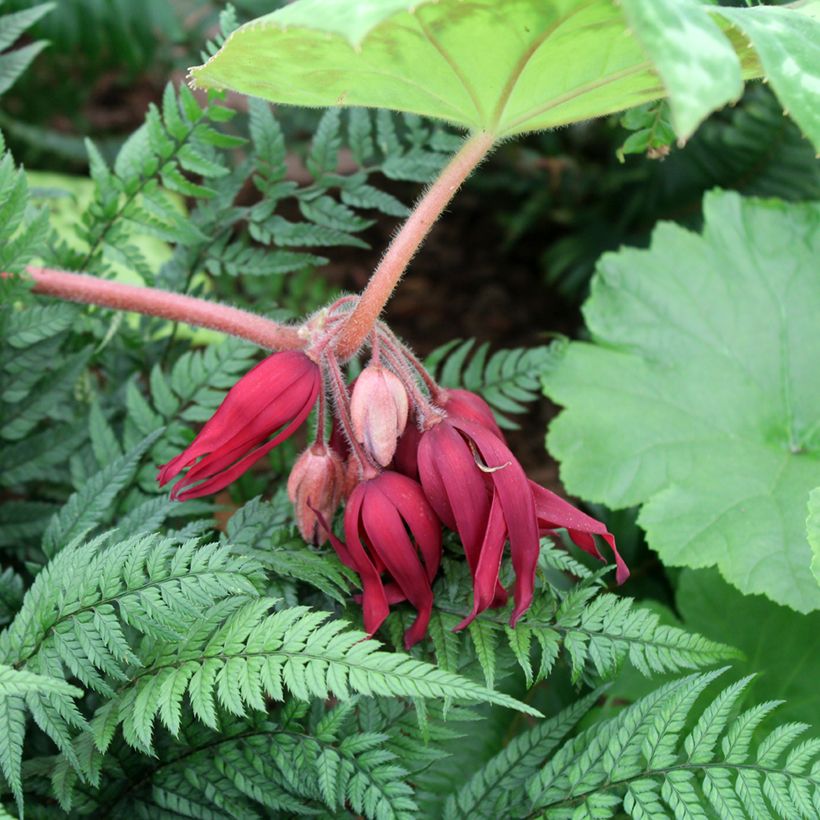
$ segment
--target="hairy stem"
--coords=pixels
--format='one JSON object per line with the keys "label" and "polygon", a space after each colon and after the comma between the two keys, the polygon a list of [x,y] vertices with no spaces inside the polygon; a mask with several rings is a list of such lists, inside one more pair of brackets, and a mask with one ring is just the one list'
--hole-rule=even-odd
{"label": "hairy stem", "polygon": [[302,349],[306,343],[295,328],[285,326],[243,310],[189,296],[146,287],[133,286],[85,275],[29,266],[26,271],[35,282],[33,291],[67,300],[139,313],[208,328],[244,339],[271,350],[289,350]]}
{"label": "hairy stem", "polygon": [[487,132],[478,132],[469,138],[428,189],[389,246],[341,332],[336,348],[337,355],[343,360],[356,352],[366,338],[409,263],[436,220],[465,180],[492,148],[495,138]]}

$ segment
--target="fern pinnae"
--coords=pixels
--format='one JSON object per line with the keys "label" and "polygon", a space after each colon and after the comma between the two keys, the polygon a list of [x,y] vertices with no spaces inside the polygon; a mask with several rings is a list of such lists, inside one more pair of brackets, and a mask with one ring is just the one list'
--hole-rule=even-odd
{"label": "fern pinnae", "polygon": [[[444,815],[447,819],[498,816],[498,800],[500,796],[507,797],[513,804],[520,803],[520,795],[514,794],[515,787],[522,785],[542,766],[543,762],[595,703],[600,697],[603,690],[598,690],[587,695],[554,717],[540,722],[527,731],[516,736],[506,747],[487,762],[455,793],[447,798]],[[512,808],[508,805],[503,810],[509,814]]]}
{"label": "fern pinnae", "polygon": [[[681,730],[688,721],[698,697],[718,673],[706,673],[671,682],[609,720],[588,729],[561,748],[544,770],[532,779],[528,789],[536,810],[586,805],[600,794],[617,795],[630,817],[663,816],[667,811],[675,816],[740,818],[777,817],[814,817],[820,796],[820,740],[814,739],[793,745],[806,728],[804,724],[785,724],[767,735],[754,754],[741,750],[737,738],[745,740],[749,725],[771,710],[770,704],[740,714],[727,729],[728,718],[749,679],[744,679],[723,690],[703,709],[688,736],[681,742]],[[595,750],[602,746],[600,738],[609,745],[606,758],[599,758]],[[719,735],[735,740],[721,744],[722,760],[716,752]]]}

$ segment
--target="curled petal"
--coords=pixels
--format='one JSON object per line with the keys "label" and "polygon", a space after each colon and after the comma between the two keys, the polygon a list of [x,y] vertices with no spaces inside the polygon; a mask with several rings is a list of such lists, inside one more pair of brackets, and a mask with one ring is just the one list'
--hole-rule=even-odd
{"label": "curled petal", "polygon": [[540,547],[533,498],[526,475],[510,450],[494,433],[474,423],[457,420],[452,423],[470,437],[485,463],[506,522],[515,576],[514,594],[515,605],[511,619],[512,627],[532,603],[536,567]]}
{"label": "curled petal", "polygon": [[470,569],[474,575],[477,566],[490,508],[490,500],[484,478],[476,468],[474,457],[462,436],[448,422],[442,422],[428,431],[422,436],[418,452],[420,479],[426,496],[439,518],[451,529],[458,532],[463,544]]}
{"label": "curled petal", "polygon": [[603,523],[581,511],[565,500],[531,480],[530,484],[536,509],[537,522],[540,530],[545,534],[564,527],[572,541],[581,549],[600,560],[604,560],[595,543],[594,534],[602,537],[612,550],[616,564],[616,580],[620,585],[629,578],[629,569],[617,550],[614,537]]}
{"label": "curled petal", "polygon": [[345,510],[345,534],[347,551],[362,582],[362,602],[365,630],[372,635],[377,631],[389,614],[389,606],[380,574],[362,544],[360,532],[362,525],[362,508],[368,483],[363,483],[352,493]]}
{"label": "curled petal", "polygon": [[474,599],[472,612],[454,628],[458,631],[468,626],[478,614],[496,603],[498,578],[504,547],[507,537],[507,529],[498,495],[493,498],[488,522],[474,579]]}
{"label": "curled petal", "polygon": [[382,559],[387,570],[406,598],[418,610],[418,616],[405,636],[406,649],[420,640],[426,631],[432,611],[433,596],[430,584],[415,547],[408,536],[403,522],[391,499],[384,495],[381,489],[375,486],[369,489],[367,502],[363,505],[362,520],[369,542]]}
{"label": "curled petal", "polygon": [[382,492],[389,497],[390,501],[396,508],[412,534],[422,556],[428,579],[431,583],[437,572],[441,559],[441,525],[425,496],[422,489],[415,481],[399,474],[388,471],[379,476],[378,485]]}

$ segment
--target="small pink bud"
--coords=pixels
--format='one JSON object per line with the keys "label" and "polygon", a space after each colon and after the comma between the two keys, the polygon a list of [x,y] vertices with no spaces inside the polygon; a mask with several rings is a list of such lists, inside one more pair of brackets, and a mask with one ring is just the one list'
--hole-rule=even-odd
{"label": "small pink bud", "polygon": [[396,449],[398,437],[402,434],[407,424],[409,405],[407,393],[399,378],[389,370],[377,365],[371,365],[364,369],[357,379],[351,395],[350,410],[354,435],[381,467],[390,464]]}
{"label": "small pink bud", "polygon": [[289,476],[287,487],[289,498],[294,504],[299,530],[307,542],[319,545],[326,540],[326,531],[319,522],[317,513],[323,516],[329,526],[341,499],[345,484],[345,473],[341,459],[334,451],[323,444],[314,444],[299,456]]}

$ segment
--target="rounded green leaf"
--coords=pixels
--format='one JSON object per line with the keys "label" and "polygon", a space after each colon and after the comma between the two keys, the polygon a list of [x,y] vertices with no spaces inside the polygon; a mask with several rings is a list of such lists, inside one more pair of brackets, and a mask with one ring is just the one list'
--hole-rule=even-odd
{"label": "rounded green leaf", "polygon": [[808,540],[812,550],[812,570],[819,585],[820,583],[820,487],[817,487],[811,491],[809,496],[808,509],[808,517],[806,523]]}
{"label": "rounded green leaf", "polygon": [[[712,18],[716,10],[697,0],[623,0],[623,8],[611,0],[406,0],[299,0],[239,28],[209,62],[192,70],[193,82],[202,87],[234,90],[279,103],[312,106],[360,106],[383,107],[435,117],[473,130],[484,130],[502,137],[598,117],[668,95],[678,136],[686,138],[710,111],[741,95],[741,73],[750,76],[760,73],[756,58],[737,31],[730,31],[736,19]],[[799,12],[780,9],[786,15],[804,17]]]}
{"label": "rounded green leaf", "polygon": [[570,344],[565,355],[545,377],[546,394],[566,408],[552,424],[547,443],[562,465],[562,476],[570,493],[617,508],[643,504],[639,519],[651,545],[669,565],[697,567],[718,566],[725,578],[744,592],[760,594],[804,612],[820,608],[820,588],[811,570],[811,552],[806,533],[806,498],[820,480],[820,393],[816,383],[820,358],[820,284],[820,205],[742,199],[733,193],[715,192],[706,197],[703,236],[665,222],[656,229],[650,250],[627,249],[602,257],[584,313],[595,342]]}

